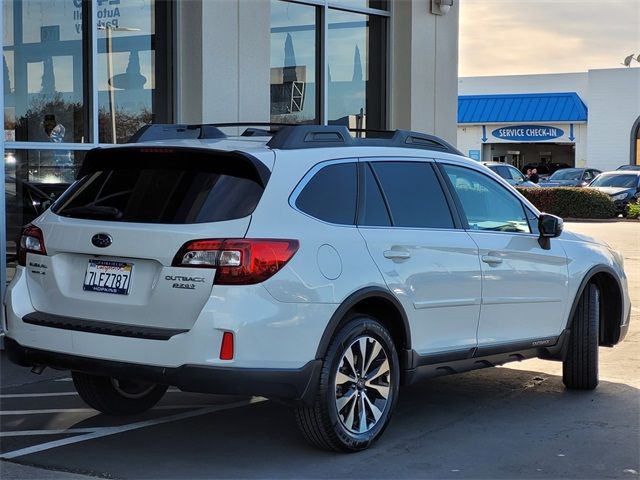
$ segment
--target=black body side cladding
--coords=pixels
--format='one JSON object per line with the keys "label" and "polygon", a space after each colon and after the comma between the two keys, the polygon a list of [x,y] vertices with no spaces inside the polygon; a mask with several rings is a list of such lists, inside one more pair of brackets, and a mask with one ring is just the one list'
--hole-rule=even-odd
{"label": "black body side cladding", "polygon": [[410,368],[404,371],[402,383],[407,385],[423,379],[451,374],[462,373],[473,370],[496,366],[515,361],[520,361],[531,358],[540,358],[552,360],[563,360],[566,353],[567,340],[570,334],[570,330],[564,330],[560,336],[522,342],[495,345],[473,349],[467,349],[422,356],[412,350]]}

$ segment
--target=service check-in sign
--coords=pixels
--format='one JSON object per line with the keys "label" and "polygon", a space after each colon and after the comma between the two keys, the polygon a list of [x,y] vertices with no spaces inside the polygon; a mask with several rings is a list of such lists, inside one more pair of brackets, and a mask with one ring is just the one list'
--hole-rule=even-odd
{"label": "service check-in sign", "polygon": [[495,129],[491,133],[492,136],[498,139],[506,141],[531,142],[547,141],[557,139],[564,136],[565,131],[557,127],[541,125],[513,125]]}

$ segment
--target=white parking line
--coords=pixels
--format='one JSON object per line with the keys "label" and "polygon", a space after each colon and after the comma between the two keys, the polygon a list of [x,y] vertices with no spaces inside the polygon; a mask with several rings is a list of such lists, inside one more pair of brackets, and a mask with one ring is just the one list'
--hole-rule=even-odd
{"label": "white parking line", "polygon": [[[50,397],[61,396],[76,396],[79,394],[74,391],[70,392],[62,392],[40,393],[35,393],[13,394],[0,394],[0,399],[28,398]],[[166,393],[181,393],[182,391],[176,388],[169,388]]]}
{"label": "white parking line", "polygon": [[0,399],[25,398],[49,397],[62,396],[73,396],[78,395],[77,392],[52,392],[50,393],[39,393],[17,394],[0,394]]}
{"label": "white parking line", "polygon": [[156,419],[138,422],[116,427],[104,427],[104,430],[98,430],[82,435],[57,440],[12,451],[1,454],[0,459],[10,459],[43,451],[67,445],[90,440],[147,427],[186,419],[219,411],[237,408],[267,400],[261,397],[252,397],[250,400],[209,407]]}
{"label": "white parking line", "polygon": [[[0,411],[0,416],[21,415],[49,414],[62,413],[89,413],[87,412],[100,413],[93,408],[67,408],[69,409],[60,408],[58,409],[25,410],[16,410]],[[197,404],[192,405],[164,405],[156,407],[152,410],[166,410],[179,409],[204,408],[210,405]]]}
{"label": "white parking line", "polygon": [[44,435],[74,434],[89,433],[97,431],[101,431],[107,428],[112,428],[110,427],[97,427],[93,428],[81,428],[41,430],[8,431],[0,432],[0,438],[7,437],[31,436]]}

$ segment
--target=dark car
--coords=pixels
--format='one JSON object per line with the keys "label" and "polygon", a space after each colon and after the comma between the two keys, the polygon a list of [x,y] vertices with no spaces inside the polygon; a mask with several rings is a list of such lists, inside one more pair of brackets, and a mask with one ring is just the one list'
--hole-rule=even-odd
{"label": "dark car", "polygon": [[588,168],[564,168],[556,171],[548,178],[540,182],[540,186],[545,187],[582,187],[587,185],[597,176],[602,172],[599,170]]}
{"label": "dark car", "polygon": [[630,171],[640,171],[640,165],[623,165],[619,167],[615,170],[621,171],[619,170]]}
{"label": "dark car", "polygon": [[23,226],[29,223],[47,209],[70,185],[66,183],[46,183],[28,182],[12,177],[5,177],[5,191],[7,242],[16,242]]}
{"label": "dark car", "polygon": [[628,203],[637,200],[640,195],[640,171],[636,171],[618,170],[619,171],[606,172],[599,175],[588,187],[596,189],[610,196],[614,203],[617,212],[624,214]]}
{"label": "dark car", "polygon": [[497,162],[481,162],[487,167],[496,173],[504,179],[510,184],[514,186],[531,187],[539,187],[536,183],[530,181],[516,168],[508,164]]}

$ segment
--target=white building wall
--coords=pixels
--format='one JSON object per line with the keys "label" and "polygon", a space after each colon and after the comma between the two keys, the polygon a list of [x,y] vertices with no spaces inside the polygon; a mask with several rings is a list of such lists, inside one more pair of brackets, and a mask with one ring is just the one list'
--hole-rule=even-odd
{"label": "white building wall", "polygon": [[431,0],[392,0],[391,56],[391,128],[409,129],[437,135],[455,145],[457,141],[456,129],[457,115],[457,94],[459,2],[455,2],[450,11],[444,16],[431,14]]}
{"label": "white building wall", "polygon": [[630,144],[631,128],[640,115],[640,68],[623,68],[611,70],[590,70],[589,75],[589,96],[588,100],[589,116],[589,142],[587,154],[590,164],[596,164],[603,168],[614,169],[621,165],[630,163]]}
{"label": "white building wall", "polygon": [[552,74],[504,76],[463,77],[458,80],[459,95],[471,95],[492,93],[497,94],[510,94],[564,92],[576,92],[585,102],[588,94],[588,75],[586,71],[581,73]]}

